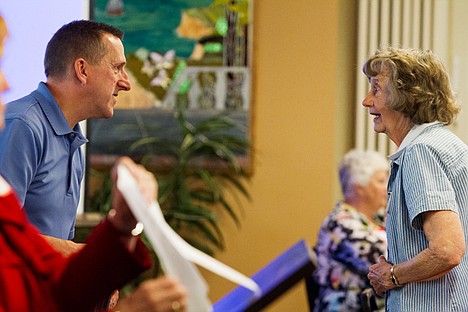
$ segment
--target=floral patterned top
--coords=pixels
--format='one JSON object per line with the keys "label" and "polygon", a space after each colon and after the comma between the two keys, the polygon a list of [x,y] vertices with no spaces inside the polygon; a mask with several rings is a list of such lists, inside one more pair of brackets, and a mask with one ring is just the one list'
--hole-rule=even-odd
{"label": "floral patterned top", "polygon": [[[387,254],[387,243],[385,230],[382,220],[375,219],[371,222],[368,218],[349,205],[339,202],[334,209],[322,223],[318,238],[316,249],[318,266],[314,273],[314,280],[319,286],[319,295],[315,302],[315,311],[361,311],[361,292],[371,286],[367,276],[370,265],[376,263],[379,256]],[[376,302],[379,309],[384,309],[384,298],[379,297]]]}

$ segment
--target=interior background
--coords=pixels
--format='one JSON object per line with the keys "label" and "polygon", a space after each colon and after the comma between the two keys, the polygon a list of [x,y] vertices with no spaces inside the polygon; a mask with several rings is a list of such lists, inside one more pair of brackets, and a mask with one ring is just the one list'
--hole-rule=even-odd
{"label": "interior background", "polygon": [[[254,0],[253,93],[252,105],[254,146],[256,151],[254,169],[249,189],[253,200],[245,204],[245,212],[240,230],[227,218],[224,224],[227,250],[217,255],[220,260],[249,276],[299,239],[305,239],[313,246],[321,222],[340,196],[336,171],[337,162],[346,151],[353,146],[353,110],[360,107],[354,96],[354,80],[364,60],[356,60],[356,12],[358,1],[340,0],[296,0],[290,3],[280,0]],[[42,61],[46,43],[57,28],[73,19],[89,17],[87,0],[49,0],[45,1],[24,0],[20,1],[1,1],[0,9],[12,31],[7,45],[2,65],[13,89],[4,95],[5,102],[23,95],[35,89],[39,81],[44,79]],[[456,31],[465,26],[463,12],[467,12],[467,2],[463,0],[450,0],[453,15],[450,21],[450,58],[448,66],[455,79],[462,105],[468,88],[467,70],[468,44],[463,31]],[[302,283],[267,309],[267,311],[308,311],[305,290]],[[236,286],[207,272],[203,272],[211,289],[210,296],[214,302]],[[461,137],[468,137],[464,126],[458,130]],[[462,114],[461,126],[467,124]]]}

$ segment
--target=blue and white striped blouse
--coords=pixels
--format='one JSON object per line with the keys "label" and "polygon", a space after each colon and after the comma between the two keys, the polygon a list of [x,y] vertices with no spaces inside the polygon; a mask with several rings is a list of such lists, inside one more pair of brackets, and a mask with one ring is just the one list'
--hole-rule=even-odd
{"label": "blue and white striped blouse", "polygon": [[[422,213],[429,211],[442,210],[450,210],[459,214],[465,234],[465,241],[468,242],[468,147],[441,123],[434,123],[417,126],[411,130],[396,153],[390,156],[392,162],[388,188],[389,196],[387,208],[387,231],[389,254],[389,262],[397,264],[409,260],[428,247],[428,242],[422,228]],[[387,293],[387,311],[468,311],[468,256],[466,253],[460,264],[443,277],[432,281],[409,283],[398,289],[393,290]]]}

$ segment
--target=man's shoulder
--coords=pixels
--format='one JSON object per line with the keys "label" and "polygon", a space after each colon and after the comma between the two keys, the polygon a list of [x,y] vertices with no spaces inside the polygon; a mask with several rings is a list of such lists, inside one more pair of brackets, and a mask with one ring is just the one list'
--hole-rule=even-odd
{"label": "man's shoulder", "polygon": [[20,120],[29,125],[33,127],[36,125],[42,125],[46,120],[45,115],[38,101],[31,95],[28,95],[19,99],[8,103],[6,107],[5,116],[5,120],[7,124],[12,122],[16,120]]}
{"label": "man's shoulder", "polygon": [[42,114],[41,108],[37,100],[31,95],[28,95],[21,98],[8,103],[7,102],[5,114],[5,119],[9,119],[22,118],[28,119],[28,117],[32,117],[32,115]]}

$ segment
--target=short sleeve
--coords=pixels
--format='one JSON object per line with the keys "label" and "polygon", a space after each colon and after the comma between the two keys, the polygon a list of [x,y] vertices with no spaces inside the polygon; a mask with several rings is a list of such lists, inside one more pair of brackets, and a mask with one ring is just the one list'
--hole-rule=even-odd
{"label": "short sleeve", "polygon": [[408,208],[409,217],[413,227],[417,230],[422,230],[422,213],[429,211],[448,210],[457,211],[455,192],[450,182],[445,165],[437,151],[427,145],[421,144],[415,144],[406,154],[402,170],[402,177],[405,200]]}

